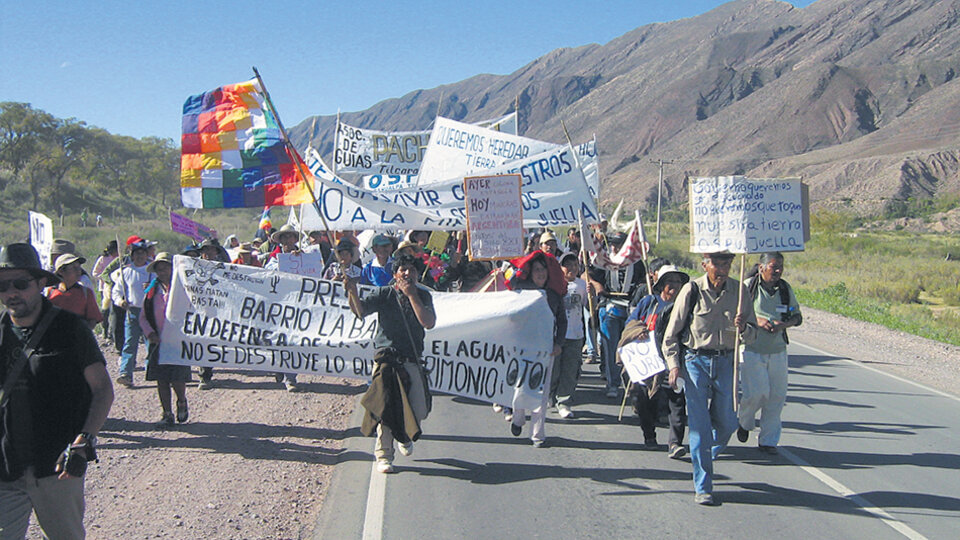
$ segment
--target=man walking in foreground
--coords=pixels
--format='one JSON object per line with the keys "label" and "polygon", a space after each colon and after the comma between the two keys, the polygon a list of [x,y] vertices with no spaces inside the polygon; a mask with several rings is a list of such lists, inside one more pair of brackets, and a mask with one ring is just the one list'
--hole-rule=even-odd
{"label": "man walking in foreground", "polygon": [[361,430],[369,436],[375,425],[377,437],[375,451],[378,472],[393,473],[394,439],[398,442],[401,454],[406,456],[412,453],[413,443],[420,435],[419,423],[429,415],[430,400],[427,380],[421,362],[425,331],[435,326],[436,318],[431,295],[427,288],[417,283],[417,273],[414,256],[403,254],[394,261],[392,283],[377,288],[361,300],[358,294],[356,279],[341,274],[352,312],[360,319],[374,312],[379,316],[376,336],[374,340],[376,364],[370,387],[361,402],[367,410]]}
{"label": "man walking in foreground", "polygon": [[56,276],[41,269],[38,256],[32,245],[9,244],[0,250],[0,300],[7,310],[0,316],[0,484],[0,539],[22,539],[27,533],[31,509],[35,514],[45,537],[60,539],[80,539],[84,537],[84,475],[88,461],[95,459],[96,435],[107,417],[113,398],[113,390],[103,356],[90,329],[77,315],[55,307],[41,293],[42,287],[57,284]]}
{"label": "man walking in foreground", "polygon": [[[686,394],[690,447],[697,504],[715,505],[712,493],[713,461],[725,448],[737,425],[737,416],[733,406],[733,370],[735,339],[738,331],[744,343],[752,343],[756,334],[756,319],[748,293],[739,282],[728,277],[734,255],[729,253],[704,254],[702,266],[706,274],[683,285],[672,310],[663,341],[663,350],[669,371],[669,385],[677,390],[677,379],[682,377]],[[743,298],[742,309],[738,310],[738,301],[741,294]]]}
{"label": "man walking in foreground", "polygon": [[744,281],[757,317],[758,328],[756,340],[745,347],[741,371],[742,391],[737,437],[740,442],[746,442],[755,424],[756,412],[761,412],[758,446],[761,451],[770,454],[776,454],[781,431],[781,415],[787,392],[788,364],[786,328],[799,325],[803,322],[798,303],[791,287],[781,278],[784,268],[784,257],[780,252],[762,253],[757,275]]}

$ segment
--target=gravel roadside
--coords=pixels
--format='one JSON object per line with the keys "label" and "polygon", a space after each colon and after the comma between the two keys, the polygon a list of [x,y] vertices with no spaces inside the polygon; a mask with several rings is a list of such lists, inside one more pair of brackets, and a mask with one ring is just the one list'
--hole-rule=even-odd
{"label": "gravel roadside", "polygon": [[[144,371],[135,372],[135,389],[114,385],[115,399],[109,418],[99,436],[99,464],[91,464],[86,477],[86,526],[88,539],[149,538],[190,539],[285,539],[310,538],[344,438],[360,436],[358,427],[349,425],[355,396],[363,391],[360,381],[300,376],[300,393],[289,393],[269,374],[222,370],[215,372],[213,390],[198,391],[196,373],[187,388],[190,416],[188,422],[164,430],[155,426],[161,414],[155,383],[143,381]],[[111,346],[101,343],[112,378],[117,375],[117,355]],[[27,537],[42,538],[35,519]],[[142,365],[145,350],[142,346],[137,364]]]}

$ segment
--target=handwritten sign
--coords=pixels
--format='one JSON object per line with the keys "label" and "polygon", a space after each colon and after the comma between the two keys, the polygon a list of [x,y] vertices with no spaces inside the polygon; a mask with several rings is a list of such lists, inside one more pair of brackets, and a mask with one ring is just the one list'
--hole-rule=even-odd
{"label": "handwritten sign", "polygon": [[216,231],[190,219],[181,215],[171,211],[169,214],[171,230],[178,233],[186,235],[195,240],[200,241],[206,238],[216,238]]}
{"label": "handwritten sign", "polygon": [[809,236],[809,230],[805,187],[799,179],[750,179],[739,176],[725,177],[693,178],[690,182],[690,251],[697,253],[728,251],[732,253],[756,253],[772,251],[803,251],[805,241]]}
{"label": "handwritten sign", "polygon": [[640,382],[652,376],[665,370],[666,366],[657,349],[652,331],[646,340],[631,342],[618,349],[618,353],[632,382]]}
{"label": "handwritten sign", "polygon": [[53,241],[53,223],[48,217],[41,213],[29,211],[29,217],[30,243],[36,250],[39,256],[43,268],[49,271],[53,271],[50,261]]}
{"label": "handwritten sign", "polygon": [[470,258],[474,260],[492,260],[513,258],[523,254],[523,208],[521,194],[521,175],[501,175],[499,176],[468,177],[463,180],[467,217],[467,227]]}
{"label": "handwritten sign", "polygon": [[425,247],[428,251],[438,253],[444,253],[450,235],[447,231],[433,231],[430,235],[427,243]]}
{"label": "handwritten sign", "polygon": [[322,253],[318,252],[305,253],[302,252],[298,253],[277,253],[279,271],[293,274],[318,277],[322,275],[324,268],[324,263]]}

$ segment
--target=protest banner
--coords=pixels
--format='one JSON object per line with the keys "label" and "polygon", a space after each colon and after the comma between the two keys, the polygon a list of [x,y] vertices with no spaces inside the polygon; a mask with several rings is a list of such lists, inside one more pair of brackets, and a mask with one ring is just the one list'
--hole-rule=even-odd
{"label": "protest banner", "polygon": [[[376,313],[360,320],[352,314],[342,283],[250,267],[178,256],[174,256],[174,274],[159,351],[159,363],[368,379],[372,375],[374,351],[372,340],[379,324]],[[552,359],[552,316],[542,291],[510,291],[498,293],[432,293],[438,324],[426,333],[424,355],[431,390],[503,405],[534,408],[542,398],[545,373]],[[360,287],[361,299],[374,288]]]}
{"label": "protest banner", "polygon": [[317,252],[306,253],[302,252],[296,253],[277,253],[278,269],[282,272],[307,276],[321,276],[325,267],[322,253]]}
{"label": "protest banner", "polygon": [[207,238],[216,238],[216,231],[177,213],[170,211],[169,215],[171,230],[178,233],[183,234],[199,242]]}
{"label": "protest banner", "polygon": [[647,339],[630,342],[619,348],[617,352],[632,382],[640,382],[666,369],[666,365],[657,348],[653,332],[649,332]]}
{"label": "protest banner", "polygon": [[596,138],[592,140],[581,144],[576,145],[575,149],[579,163],[593,198],[597,200],[600,186],[599,175],[598,156]]}
{"label": "protest banner", "polygon": [[524,250],[523,213],[520,175],[503,175],[501,176],[490,176],[468,177],[464,179],[464,190],[467,214],[467,226],[469,255],[472,260],[498,260],[514,258],[522,255]]}
{"label": "protest banner", "polygon": [[732,253],[754,253],[772,251],[802,251],[809,236],[809,220],[806,187],[799,179],[750,179],[740,176],[695,178],[690,180],[690,251],[697,253],[728,251]]}
{"label": "protest banner", "polygon": [[[416,230],[465,230],[466,220],[462,179],[456,178],[426,186],[388,192],[375,192],[344,184],[328,171],[322,170],[315,178],[315,193],[318,204],[303,205],[303,227],[308,230],[325,228],[317,209],[323,212],[326,223],[333,230],[361,230],[368,229],[381,231]],[[599,213],[570,147],[566,146],[508,164],[488,172],[492,176],[507,174],[521,174],[524,228],[563,226],[575,223],[578,211],[582,210],[587,221],[597,222]]]}
{"label": "protest banner", "polygon": [[337,128],[337,142],[333,158],[338,174],[357,174],[363,177],[363,186],[368,189],[396,189],[411,185],[419,172],[424,153],[431,130],[390,132],[356,127],[340,122]]}
{"label": "protest banner", "polygon": [[418,186],[427,186],[453,178],[460,178],[475,173],[485,174],[507,163],[527,158],[533,155],[559,148],[557,144],[522,137],[452,120],[444,117],[437,117],[426,150],[418,179]]}
{"label": "protest banner", "polygon": [[30,239],[30,243],[36,250],[38,254],[42,265],[45,270],[53,271],[54,269],[51,264],[50,259],[53,241],[53,223],[48,217],[41,213],[29,211],[28,216]]}

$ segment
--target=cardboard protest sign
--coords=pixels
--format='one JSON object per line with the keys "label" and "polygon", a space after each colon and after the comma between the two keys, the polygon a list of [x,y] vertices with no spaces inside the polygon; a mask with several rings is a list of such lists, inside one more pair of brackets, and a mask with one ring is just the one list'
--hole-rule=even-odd
{"label": "cardboard protest sign", "polygon": [[418,186],[426,186],[453,178],[463,177],[475,173],[486,173],[507,163],[525,159],[536,154],[557,149],[559,145],[518,136],[452,120],[444,117],[437,117],[424,157],[418,180]]}
{"label": "cardboard protest sign", "polygon": [[[239,265],[175,256],[173,278],[159,352],[159,363],[358,378],[368,378],[372,375],[374,351],[372,341],[378,326],[377,314],[358,320],[351,311],[342,283]],[[542,398],[544,376],[551,361],[553,317],[541,290],[495,293],[432,293],[438,324],[426,333],[424,357],[432,390],[509,406],[534,408]],[[361,298],[374,288],[360,287]]]}
{"label": "cardboard protest sign", "polygon": [[433,231],[430,235],[427,243],[424,247],[429,252],[442,253],[445,249],[450,236],[450,234],[445,231]]}
{"label": "cardboard protest sign", "polygon": [[[315,178],[315,193],[319,205],[303,205],[303,225],[306,230],[326,228],[317,211],[323,212],[326,223],[332,230],[362,230],[369,229],[381,231],[415,230],[463,230],[467,227],[462,179],[456,178],[422,187],[386,192],[374,192],[344,184],[329,172],[319,169],[320,173]],[[524,228],[563,226],[575,223],[578,211],[582,211],[586,221],[597,222],[599,213],[581,171],[576,165],[572,149],[567,146],[519,160],[490,171],[489,175],[520,174],[521,180]]]}
{"label": "cardboard protest sign", "polygon": [[29,211],[28,217],[30,236],[30,243],[36,250],[39,256],[40,261],[44,269],[50,271],[55,270],[51,266],[50,259],[53,241],[53,223],[48,217],[41,213]]}
{"label": "cardboard protest sign", "polygon": [[650,333],[647,339],[628,343],[618,349],[618,353],[632,382],[640,382],[666,369],[666,365],[657,348],[653,332]]}
{"label": "cardboard protest sign", "polygon": [[278,267],[281,272],[285,272],[293,274],[318,277],[322,275],[324,268],[324,262],[322,253],[317,252],[306,253],[302,252],[296,253],[277,253]]}
{"label": "cardboard protest sign", "polygon": [[464,179],[464,191],[466,199],[468,244],[470,259],[475,260],[494,260],[514,258],[522,255],[524,248],[523,219],[523,209],[521,193],[521,177],[516,175],[468,177]]}
{"label": "cardboard protest sign", "polygon": [[799,179],[750,179],[740,176],[693,178],[690,182],[690,251],[698,253],[709,253],[727,250],[732,253],[754,253],[772,251],[802,251],[809,236],[809,218],[805,187]]}
{"label": "cardboard protest sign", "polygon": [[216,231],[177,213],[171,211],[169,215],[171,230],[178,233],[183,234],[197,241],[201,241],[206,238],[216,238]]}

